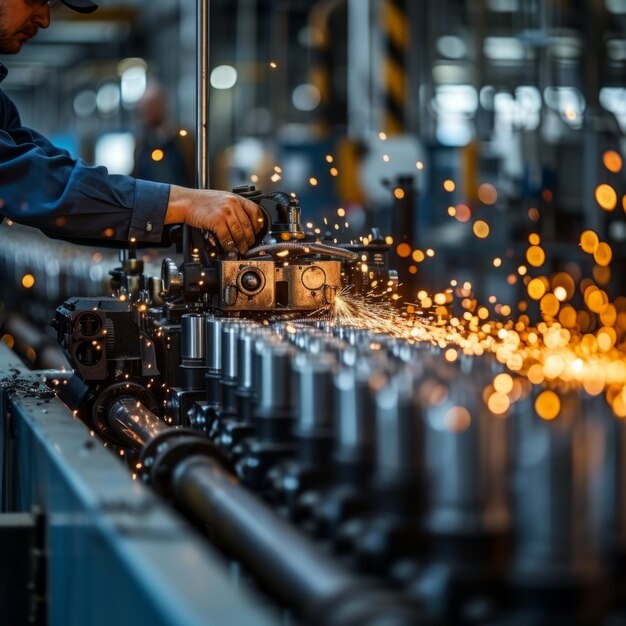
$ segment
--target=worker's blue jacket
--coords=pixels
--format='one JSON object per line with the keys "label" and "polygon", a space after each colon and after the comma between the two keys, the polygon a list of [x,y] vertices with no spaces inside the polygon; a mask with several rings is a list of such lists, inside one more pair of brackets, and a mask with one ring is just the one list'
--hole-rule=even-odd
{"label": "worker's blue jacket", "polygon": [[[164,232],[164,223],[170,191],[169,185],[141,180],[126,176],[109,174],[105,167],[90,167],[85,161],[73,159],[68,152],[55,146],[41,134],[22,125],[16,106],[4,92],[0,89],[0,220],[4,217],[26,225],[37,227],[49,236],[82,242],[96,241],[126,242],[133,238],[139,243],[160,243]],[[7,68],[0,63],[0,82],[7,76]]]}

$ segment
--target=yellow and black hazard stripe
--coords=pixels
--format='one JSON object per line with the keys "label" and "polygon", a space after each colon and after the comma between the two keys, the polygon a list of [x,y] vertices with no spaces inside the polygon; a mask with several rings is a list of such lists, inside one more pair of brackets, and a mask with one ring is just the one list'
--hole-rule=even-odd
{"label": "yellow and black hazard stripe", "polygon": [[328,118],[328,113],[331,97],[331,75],[332,59],[331,36],[329,25],[330,16],[334,2],[317,3],[311,11],[309,18],[312,36],[311,61],[309,72],[309,82],[318,89],[320,96],[320,101],[313,127],[317,135],[326,135],[329,129]]}
{"label": "yellow and black hazard stripe", "polygon": [[409,31],[407,11],[407,0],[384,0],[382,4],[382,51],[383,55],[382,70],[383,109],[382,123],[384,131],[388,134],[398,134],[405,131],[406,119],[406,104],[408,89],[407,68],[409,40]]}

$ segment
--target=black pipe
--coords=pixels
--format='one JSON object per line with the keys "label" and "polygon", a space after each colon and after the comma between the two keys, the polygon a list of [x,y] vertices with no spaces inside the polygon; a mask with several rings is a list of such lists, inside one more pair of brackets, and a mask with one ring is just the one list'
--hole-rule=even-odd
{"label": "black pipe", "polygon": [[172,489],[177,500],[210,526],[210,530],[225,549],[234,554],[279,597],[288,604],[295,607],[303,607],[329,598],[354,585],[354,578],[341,570],[318,550],[291,525],[280,518],[260,500],[238,484],[230,473],[225,471],[214,459],[195,455],[178,464],[173,473]]}
{"label": "black pipe", "polygon": [[[174,433],[171,428],[139,402],[129,398],[123,398],[110,405],[109,420],[118,434],[135,447],[145,447],[157,437],[162,442],[152,469],[157,476],[166,470],[169,477],[156,480],[176,503],[185,507],[197,519],[205,522],[218,543],[246,566],[279,599],[307,618],[309,623],[338,626],[384,624],[388,626],[406,626],[417,624],[414,609],[401,601],[393,594],[381,591],[369,582],[350,574],[323,553],[295,528],[274,513],[266,504],[240,485],[239,481],[212,455],[198,453],[198,449],[211,447],[209,439],[180,431],[181,437],[171,436],[165,441],[167,431]],[[158,462],[166,457],[170,460]]]}
{"label": "black pipe", "polygon": [[[275,592],[290,605],[302,606],[313,599],[324,599],[351,585],[353,578],[320,553],[298,532],[247,490],[241,487],[238,481],[215,460],[206,456],[194,455],[174,465],[172,470],[171,491],[175,499],[208,524],[221,545],[239,558]],[[144,446],[160,433],[172,428],[133,398],[125,397],[114,402],[109,409],[109,422],[117,434],[132,447]]]}

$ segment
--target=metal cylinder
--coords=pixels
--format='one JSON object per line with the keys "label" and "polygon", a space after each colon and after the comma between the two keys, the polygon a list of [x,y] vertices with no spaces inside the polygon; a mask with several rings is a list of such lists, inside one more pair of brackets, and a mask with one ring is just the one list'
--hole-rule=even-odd
{"label": "metal cylinder", "polygon": [[204,314],[190,313],[181,316],[181,357],[184,362],[199,364],[200,363],[204,364],[206,352],[205,328],[206,322]]}
{"label": "metal cylinder", "polygon": [[255,338],[259,336],[259,329],[252,330],[248,328],[242,328],[237,339],[237,357],[238,367],[235,393],[237,405],[237,416],[240,421],[245,422],[250,422],[252,418],[253,405],[255,397],[253,365],[254,353],[254,346]]}
{"label": "metal cylinder", "polygon": [[221,373],[222,363],[221,346],[222,336],[221,334],[223,319],[212,316],[207,316],[205,337],[206,341],[206,356],[207,370],[206,374],[207,400],[211,404],[217,406],[221,404]]}
{"label": "metal cylinder", "polygon": [[344,367],[334,376],[335,403],[334,407],[335,417],[335,434],[334,459],[339,466],[356,466],[369,465],[373,461],[375,418],[374,401],[370,391],[369,381],[371,376],[375,375],[367,361],[362,361],[353,368]]}
{"label": "metal cylinder", "polygon": [[412,376],[409,368],[404,368],[390,378],[382,375],[370,378],[370,388],[375,398],[375,458],[372,479],[379,507],[384,511],[393,511],[404,517],[416,519],[424,512],[426,505],[426,490],[424,460],[424,426],[420,408],[414,401]]}
{"label": "metal cylinder", "polygon": [[291,362],[294,352],[288,345],[280,342],[270,341],[266,338],[256,341],[255,346],[255,357],[254,366],[258,397],[256,411],[257,417],[267,417],[279,412],[286,412],[293,414],[295,406],[295,400],[293,390],[293,378],[291,368]]}
{"label": "metal cylinder", "polygon": [[452,363],[439,359],[436,368],[427,368],[416,381],[426,424],[426,455],[429,483],[429,512],[427,524],[432,533],[453,534],[501,533],[510,526],[507,477],[509,464],[508,443],[508,422],[506,417],[491,414],[482,397],[484,388],[491,383],[493,375],[489,361],[474,359],[463,360]]}
{"label": "metal cylinder", "polygon": [[212,316],[206,316],[206,334],[205,332],[207,366],[210,370],[217,371],[221,371],[222,366],[221,353],[222,338],[221,333],[223,323],[223,319]]}
{"label": "metal cylinder", "polygon": [[324,336],[319,338],[317,352],[330,354],[335,359],[338,364],[353,366],[357,360],[358,351],[354,347],[349,345],[345,341],[334,336],[325,334]]}
{"label": "metal cylinder", "polygon": [[179,370],[181,387],[185,390],[202,390],[205,386],[206,363],[205,356],[206,351],[205,342],[205,316],[197,313],[191,313],[181,316],[181,329],[180,338],[181,362]]}
{"label": "metal cylinder", "polygon": [[610,566],[615,566],[618,560],[626,555],[626,501],[621,490],[626,483],[626,424],[623,419],[617,419],[603,396],[593,396],[583,399],[585,421],[593,436],[588,442],[592,456],[592,463],[597,464],[598,470],[591,476],[590,505],[593,519],[599,530],[600,549],[605,560]]}
{"label": "metal cylinder", "polygon": [[294,358],[293,365],[298,405],[294,433],[297,438],[312,438],[321,437],[330,439],[332,437],[333,419],[332,375],[336,362],[330,354],[324,353],[314,354],[300,353]]}
{"label": "metal cylinder", "polygon": [[263,441],[279,441],[283,442],[291,440],[296,407],[295,391],[291,363],[294,352],[292,347],[276,338],[266,337],[255,342],[253,369],[253,375],[256,392],[253,413],[253,420],[256,424],[258,438]]}
{"label": "metal cylinder", "polygon": [[255,334],[247,329],[243,329],[239,334],[237,340],[237,356],[238,368],[237,375],[238,387],[242,390],[251,390],[253,387],[253,357]]}
{"label": "metal cylinder", "polygon": [[240,330],[239,326],[231,323],[222,325],[221,338],[221,367],[223,380],[235,381],[238,373],[238,361],[237,340]]}
{"label": "metal cylinder", "polygon": [[598,432],[585,423],[582,413],[582,402],[579,393],[574,391],[559,391],[560,407],[559,414],[546,420],[536,413],[537,397],[545,390],[537,389],[527,400],[516,405],[514,416],[514,444],[513,493],[515,517],[516,539],[512,568],[514,578],[525,586],[539,586],[545,588],[575,586],[583,580],[588,583],[600,575],[598,529],[592,516],[590,493],[593,475],[600,466],[593,463],[593,451],[599,445]]}
{"label": "metal cylinder", "polygon": [[421,472],[423,458],[423,422],[421,413],[413,401],[413,386],[411,374],[406,370],[402,370],[396,375],[387,379],[382,375],[370,379],[370,387],[375,395],[375,415],[376,441],[375,445],[376,479],[382,483],[411,480]]}
{"label": "metal cylinder", "polygon": [[221,334],[221,404],[222,408],[221,413],[222,418],[236,418],[238,409],[236,391],[238,383],[238,348],[237,343],[238,337],[243,327],[241,323],[235,322],[223,323]]}
{"label": "metal cylinder", "polygon": [[111,427],[123,442],[133,447],[143,446],[158,434],[171,428],[157,416],[132,397],[122,397],[111,404],[108,413],[108,421]]}
{"label": "metal cylinder", "polygon": [[334,336],[335,336],[353,346],[355,342],[356,331],[356,327],[351,325],[343,324],[337,324],[332,331]]}

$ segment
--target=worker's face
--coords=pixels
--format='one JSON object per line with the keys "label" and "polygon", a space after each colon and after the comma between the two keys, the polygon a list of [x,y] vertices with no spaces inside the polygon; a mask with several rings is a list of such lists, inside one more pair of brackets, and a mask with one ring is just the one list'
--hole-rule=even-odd
{"label": "worker's face", "polygon": [[0,0],[0,54],[14,54],[20,51],[24,43],[34,37],[40,28],[48,28],[50,21],[50,8],[48,0]]}
{"label": "worker's face", "polygon": [[149,85],[137,105],[136,112],[139,120],[149,128],[157,128],[165,122],[167,115],[166,111],[167,107],[165,94],[160,88]]}

